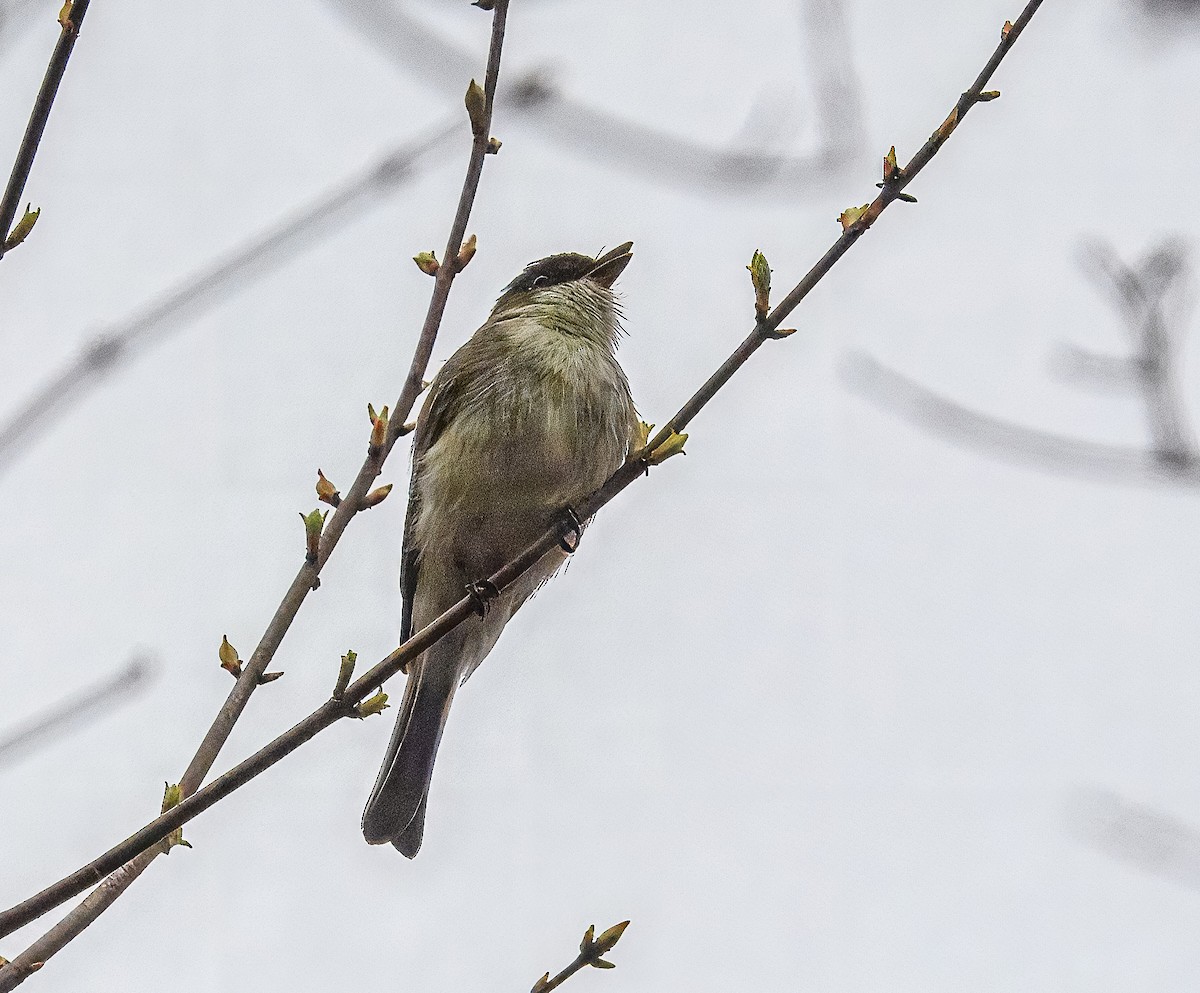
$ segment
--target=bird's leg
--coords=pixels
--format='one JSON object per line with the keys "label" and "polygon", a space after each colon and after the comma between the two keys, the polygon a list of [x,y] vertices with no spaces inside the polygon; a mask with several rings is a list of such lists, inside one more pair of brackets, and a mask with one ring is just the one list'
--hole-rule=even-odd
{"label": "bird's leg", "polygon": [[487,578],[473,581],[465,587],[468,594],[474,602],[474,609],[480,618],[486,617],[492,601],[500,596],[500,590]]}
{"label": "bird's leg", "polygon": [[560,547],[568,554],[573,554],[578,548],[582,533],[582,525],[574,511],[570,506],[565,509],[565,516],[570,529],[574,534],[574,542],[568,542],[566,534],[562,535],[559,540]]}

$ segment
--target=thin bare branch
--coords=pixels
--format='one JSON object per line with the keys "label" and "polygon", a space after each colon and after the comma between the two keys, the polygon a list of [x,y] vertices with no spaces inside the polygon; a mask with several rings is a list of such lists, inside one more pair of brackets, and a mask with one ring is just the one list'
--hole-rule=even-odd
{"label": "thin bare branch", "polygon": [[76,0],[64,7],[60,19],[60,34],[38,93],[5,190],[0,200],[0,259],[6,252],[6,241],[12,226],[61,81],[91,0]]}
{"label": "thin bare branch", "polygon": [[[212,787],[225,780],[224,796],[230,787],[227,774],[203,790],[199,789],[286,634],[348,524],[363,506],[363,501],[403,429],[407,417],[421,391],[423,376],[437,335],[452,281],[461,266],[456,261],[477,191],[488,146],[509,0],[495,0],[482,110],[477,120],[472,120],[473,140],[463,187],[448,241],[448,250],[433,291],[430,307],[404,387],[382,443],[369,446],[368,454],[353,483],[323,529],[315,560],[304,562],[179,783],[183,798],[201,797],[201,806],[211,804]],[[118,870],[68,915],[0,971],[0,991],[11,990],[96,920],[163,849],[152,843],[122,847],[127,854],[116,861],[102,859],[72,876],[66,888],[72,897]],[[325,725],[348,714],[344,700],[332,701],[292,731],[281,758]],[[262,763],[262,751],[233,770],[248,780],[278,759]],[[349,695],[363,685],[361,679],[349,688],[346,698],[352,705],[367,695],[368,687],[351,700]],[[63,901],[41,894],[49,903],[25,923]],[[188,803],[187,799],[167,813],[173,813]]]}
{"label": "thin bare branch", "polygon": [[382,203],[381,194],[397,190],[416,175],[417,163],[462,130],[461,113],[443,123],[383,154],[368,167],[274,223],[171,288],[136,313],[97,332],[76,356],[38,388],[0,427],[0,476],[66,415],[77,410],[82,397],[139,354],[221,302],[231,294],[258,281],[316,243],[318,237],[341,229],[350,219]]}
{"label": "thin bare branch", "polygon": [[[151,846],[295,750],[326,727],[355,713],[353,707],[477,610],[476,598],[469,594],[346,688],[342,696],[328,700],[309,716],[257,752],[150,823],[93,862],[0,915],[0,938],[39,917]],[[573,508],[579,521],[589,519],[634,481],[647,475],[657,449],[696,415],[761,344],[778,336],[779,325],[910,181],[931,160],[952,130],[943,126],[904,169],[896,182],[888,185],[858,221],[848,227],[835,244],[770,314],[757,322],[750,336],[648,445],[636,452],[603,486]],[[487,579],[497,591],[503,591],[571,533],[573,526],[566,522],[553,528]],[[977,100],[989,79],[1043,1],[1031,0],[1004,38],[972,88],[962,95],[955,111],[960,119]],[[14,987],[5,985],[7,972],[0,970],[0,993]]]}

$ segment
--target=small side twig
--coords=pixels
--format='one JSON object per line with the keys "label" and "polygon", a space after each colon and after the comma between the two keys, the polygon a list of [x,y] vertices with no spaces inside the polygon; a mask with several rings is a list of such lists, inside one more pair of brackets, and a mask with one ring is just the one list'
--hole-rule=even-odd
{"label": "small side twig", "polygon": [[615,964],[604,959],[603,955],[612,949],[620,939],[630,922],[624,921],[613,926],[602,933],[598,938],[594,937],[594,925],[588,927],[581,942],[579,953],[569,965],[552,978],[547,972],[532,986],[531,993],[548,993],[559,988],[565,981],[583,969],[589,967],[604,969],[615,968]]}
{"label": "small side twig", "polygon": [[87,11],[90,0],[68,0],[60,14],[60,33],[36,99],[5,190],[0,200],[0,258],[13,246],[7,241],[41,140],[60,84]]}
{"label": "small side twig", "polygon": [[[10,909],[0,913],[0,938],[23,926],[88,887],[257,776],[338,720],[355,716],[356,706],[449,632],[476,613],[476,600],[468,594],[350,685],[339,699],[332,698],[288,731],[84,867]],[[655,437],[645,444],[596,491],[572,507],[578,520],[588,520],[633,482],[646,475],[648,469],[679,449],[680,430],[706,405],[758,347],[785,334],[780,324],[889,204],[898,198],[899,191],[931,160],[951,132],[944,124],[908,165],[897,183],[888,185],[857,220],[846,225],[842,235],[809,272],[766,317],[757,321],[751,334]],[[498,591],[503,591],[561,543],[573,529],[561,524],[552,528],[486,579]],[[955,110],[959,118],[966,114],[1043,0],[1030,0],[1016,22],[1005,26],[1001,43],[970,91],[964,93]],[[333,527],[344,507],[358,504],[352,489],[325,531]],[[15,987],[7,984],[7,968],[0,971],[0,993]],[[398,416],[391,419],[389,435],[403,420]],[[496,0],[498,15],[506,0]],[[303,570],[296,580],[309,577]]]}

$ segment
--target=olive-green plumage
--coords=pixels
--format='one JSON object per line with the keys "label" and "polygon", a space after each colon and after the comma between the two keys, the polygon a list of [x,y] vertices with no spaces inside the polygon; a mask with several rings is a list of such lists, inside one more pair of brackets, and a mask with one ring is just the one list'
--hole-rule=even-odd
{"label": "olive-green plumage", "polygon": [[[402,642],[462,598],[466,586],[488,576],[531,543],[622,464],[634,439],[637,419],[628,384],[614,354],[621,324],[611,285],[631,258],[630,242],[597,258],[568,253],[534,262],[506,288],[485,324],[450,358],[435,377],[417,423],[401,570]],[[421,845],[428,789],[438,745],[455,691],[491,650],[509,618],[562,564],[567,555],[555,549],[491,604],[484,617],[469,619],[412,663],[389,748],[363,817],[363,834],[371,844],[390,843],[410,858]]]}

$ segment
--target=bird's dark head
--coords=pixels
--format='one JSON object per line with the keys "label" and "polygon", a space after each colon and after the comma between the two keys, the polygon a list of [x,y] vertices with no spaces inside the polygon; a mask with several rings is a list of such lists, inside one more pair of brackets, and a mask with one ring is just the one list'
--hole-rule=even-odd
{"label": "bird's dark head", "polygon": [[537,297],[539,291],[585,280],[606,289],[611,289],[616,280],[632,258],[632,242],[626,242],[596,258],[576,253],[555,254],[531,263],[504,290],[496,306],[497,310]]}

